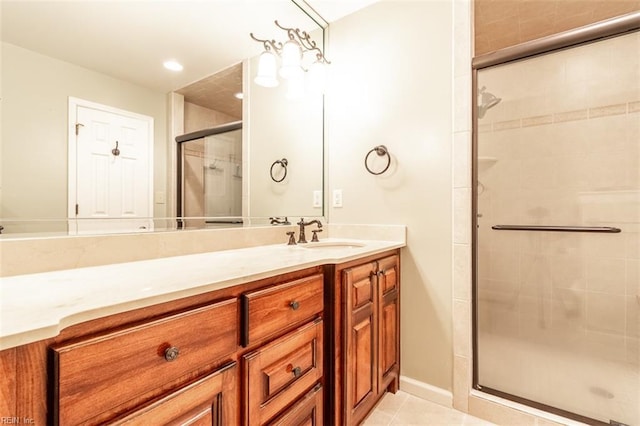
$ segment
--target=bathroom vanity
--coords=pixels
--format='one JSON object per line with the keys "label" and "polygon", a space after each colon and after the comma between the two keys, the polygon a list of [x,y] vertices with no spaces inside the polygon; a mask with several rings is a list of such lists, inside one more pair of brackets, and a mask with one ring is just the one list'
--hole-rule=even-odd
{"label": "bathroom vanity", "polygon": [[[0,416],[32,419],[35,424],[214,424],[236,425],[359,424],[386,390],[397,391],[399,378],[399,249],[404,243],[384,241],[342,242],[311,247],[266,246],[7,278],[3,279],[2,321],[0,364],[3,380]],[[46,297],[28,291],[38,284],[59,287],[59,294]],[[18,286],[24,286],[24,300],[16,306],[8,306]],[[120,281],[104,288],[103,282]],[[10,319],[13,314],[25,317]]]}

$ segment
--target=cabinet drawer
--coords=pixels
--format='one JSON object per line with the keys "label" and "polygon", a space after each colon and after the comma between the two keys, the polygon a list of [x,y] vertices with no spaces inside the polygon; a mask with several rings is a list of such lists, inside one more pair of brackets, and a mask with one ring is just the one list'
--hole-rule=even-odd
{"label": "cabinet drawer", "polygon": [[154,402],[112,423],[114,425],[142,426],[151,425],[231,425],[236,423],[235,413],[237,409],[236,404],[235,380],[237,371],[235,362]]}
{"label": "cabinet drawer", "polygon": [[213,362],[220,361],[234,353],[237,348],[237,326],[238,308],[237,299],[229,299],[224,301],[74,343],[52,348],[54,376],[53,419],[61,424],[79,424],[108,411],[114,415],[133,408],[127,402],[137,398],[148,398],[157,396],[159,388]]}
{"label": "cabinet drawer", "polygon": [[323,404],[322,387],[319,383],[316,387],[275,420],[269,423],[269,426],[323,426]]}
{"label": "cabinet drawer", "polygon": [[254,425],[264,424],[299,397],[310,388],[322,377],[323,365],[323,326],[321,318],[299,328],[293,332],[278,339],[243,357],[245,364],[244,379],[246,402],[245,424]]}
{"label": "cabinet drawer", "polygon": [[322,273],[278,285],[262,290],[247,293],[242,296],[244,320],[242,338],[242,345],[246,346],[260,341],[277,333],[281,333],[286,328],[300,324],[310,319],[323,310],[324,304],[323,288],[324,284]]}

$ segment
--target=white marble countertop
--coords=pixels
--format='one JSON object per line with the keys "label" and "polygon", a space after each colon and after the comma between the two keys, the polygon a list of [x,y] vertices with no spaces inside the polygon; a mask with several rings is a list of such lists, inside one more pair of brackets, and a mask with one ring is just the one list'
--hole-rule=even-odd
{"label": "white marble countertop", "polygon": [[[405,242],[393,241],[355,240],[340,239],[339,242],[351,242],[362,246],[312,247],[313,242],[306,245],[289,246],[280,244],[157,259],[0,278],[0,350],[18,346],[58,335],[62,329],[75,324],[107,316],[236,285],[297,270],[320,265],[342,263],[362,257],[405,246]],[[326,244],[337,241],[333,239],[324,239],[321,244]]]}

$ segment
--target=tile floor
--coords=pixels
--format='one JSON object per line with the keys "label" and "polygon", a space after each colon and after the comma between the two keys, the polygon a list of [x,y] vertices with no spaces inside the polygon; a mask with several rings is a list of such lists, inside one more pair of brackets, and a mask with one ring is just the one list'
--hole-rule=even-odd
{"label": "tile floor", "polygon": [[399,391],[395,394],[387,393],[363,423],[364,426],[383,425],[387,426],[428,425],[440,425],[444,426],[457,425],[489,426],[494,424],[465,413],[430,402],[401,391]]}

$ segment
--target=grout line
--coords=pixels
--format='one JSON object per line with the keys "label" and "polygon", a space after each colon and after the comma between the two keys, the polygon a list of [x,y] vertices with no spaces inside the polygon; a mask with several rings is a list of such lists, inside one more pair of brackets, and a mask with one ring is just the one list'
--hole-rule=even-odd
{"label": "grout line", "polygon": [[[479,123],[479,126],[486,126],[478,130],[478,133],[492,133],[523,128],[527,127],[558,124],[579,121],[622,115],[632,114],[632,104],[634,105],[640,101],[636,100],[616,104],[604,105],[577,110],[553,112],[543,116],[530,116],[498,121],[493,121],[485,123]],[[588,116],[577,116],[573,118],[565,120],[556,120],[560,116],[580,112],[586,112]],[[619,107],[625,105],[624,111],[607,113],[604,112],[606,107]],[[551,116],[551,121],[528,123],[528,121],[536,121],[535,119],[547,118]],[[514,125],[517,120],[518,125]]]}

